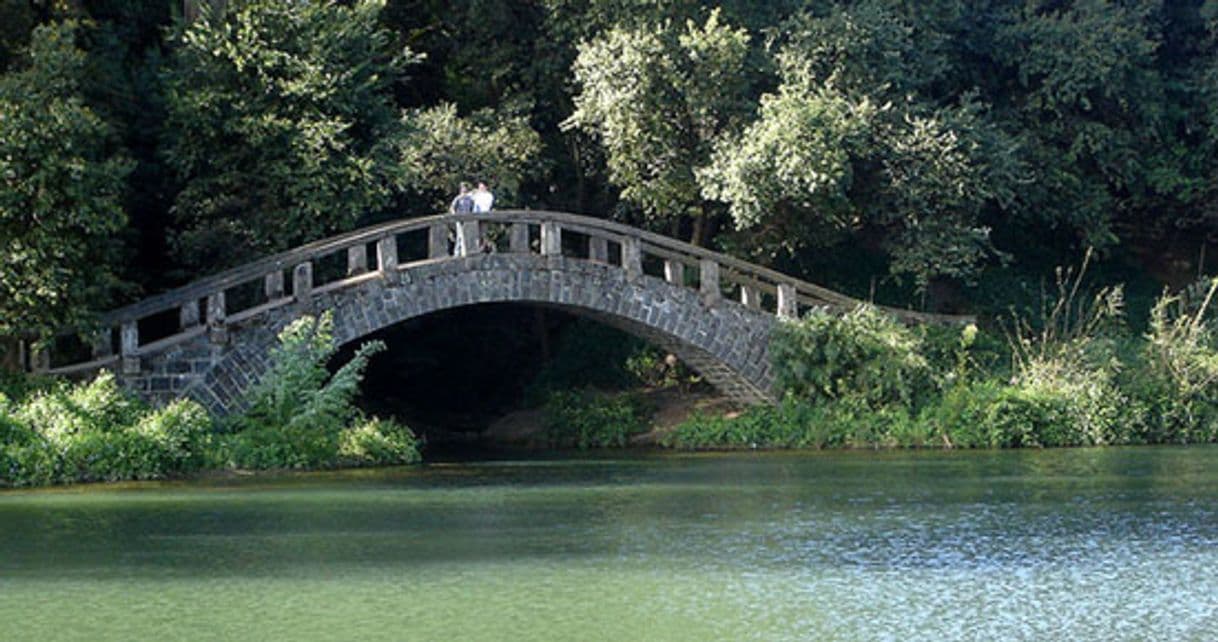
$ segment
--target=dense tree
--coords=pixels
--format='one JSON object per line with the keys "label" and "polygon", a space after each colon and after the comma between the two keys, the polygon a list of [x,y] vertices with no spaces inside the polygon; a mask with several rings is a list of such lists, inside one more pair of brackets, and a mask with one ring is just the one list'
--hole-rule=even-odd
{"label": "dense tree", "polygon": [[937,36],[923,36],[896,11],[880,2],[864,2],[821,15],[804,14],[789,22],[776,56],[782,81],[776,93],[762,96],[759,118],[741,133],[718,142],[713,164],[700,174],[706,196],[728,202],[737,227],[761,227],[754,251],[797,251],[804,246],[824,246],[850,233],[877,239],[891,254],[893,271],[913,274],[923,288],[933,276],[970,276],[989,249],[988,232],[979,221],[984,208],[1009,202],[1019,174],[1012,141],[1002,138],[972,93],[943,100],[929,93],[945,72],[945,59]]}
{"label": "dense tree", "polygon": [[[436,211],[460,180],[490,178],[504,203],[561,208],[640,221],[866,294],[866,277],[910,275],[901,282],[945,287],[1002,277],[1034,283],[1038,275],[1092,244],[1109,257],[1136,259],[1144,272],[1176,282],[1195,274],[1218,227],[1218,5],[1211,1],[1105,0],[820,0],[635,2],[631,0],[384,0],[276,2],[269,0],[0,0],[0,77],[8,119],[1,125],[19,186],[35,165],[59,204],[42,212],[89,212],[75,232],[44,224],[44,242],[104,232],[125,259],[70,252],[97,272],[53,274],[83,299],[48,306],[46,320],[66,321],[120,276],[146,294],[240,260],[367,222]],[[36,208],[12,205],[36,192],[6,189],[4,244],[31,243],[32,233],[10,220],[32,220]],[[68,63],[52,70],[46,31],[69,17],[77,21]],[[13,284],[0,329],[43,324],[39,319],[12,321],[39,293]],[[50,178],[80,158],[92,183]],[[22,256],[5,262],[6,280],[36,264]],[[834,279],[824,269],[841,264],[863,280]],[[731,221],[738,231],[701,223]],[[910,292],[883,293],[896,303]]]}
{"label": "dense tree", "polygon": [[636,204],[651,218],[677,221],[686,216],[696,217],[694,243],[704,242],[702,223],[707,215],[694,172],[708,164],[714,144],[738,128],[747,112],[748,76],[743,68],[749,44],[748,33],[720,21],[718,12],[713,12],[702,26],[690,21],[681,30],[668,22],[634,29],[616,28],[582,46],[573,70],[581,92],[575,96],[576,109],[567,124],[594,133],[604,145],[611,180],[621,188],[621,197]]}
{"label": "dense tree", "polygon": [[445,209],[459,183],[463,181],[483,180],[492,185],[499,203],[516,203],[522,180],[536,171],[536,160],[540,151],[540,138],[523,116],[500,113],[488,109],[480,110],[464,118],[458,116],[455,105],[447,104],[432,108],[409,112],[402,118],[407,130],[401,142],[402,161],[415,189],[434,196],[433,203],[438,208]]}
{"label": "dense tree", "polygon": [[361,217],[385,207],[405,175],[396,159],[400,127],[391,92],[393,84],[402,80],[411,52],[390,50],[391,35],[377,25],[381,3],[368,0],[348,6],[317,2],[286,3],[269,0],[234,2],[223,12],[205,11],[178,36],[166,76],[168,113],[164,156],[183,184],[174,204],[176,244],[191,264],[211,269],[351,227]]}
{"label": "dense tree", "polygon": [[84,103],[81,91],[85,69],[85,55],[75,44],[76,27],[72,22],[43,25],[33,30],[27,57],[0,81],[0,208],[0,336],[33,331],[45,333],[82,322],[92,310],[105,302],[115,284],[111,255],[116,248],[111,239],[126,223],[121,201],[131,165],[118,148],[111,127]]}

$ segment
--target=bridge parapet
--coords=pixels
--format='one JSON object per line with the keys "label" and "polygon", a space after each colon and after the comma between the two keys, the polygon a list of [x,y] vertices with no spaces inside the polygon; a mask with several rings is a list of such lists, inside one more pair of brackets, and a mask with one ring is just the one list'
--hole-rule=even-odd
{"label": "bridge parapet", "polygon": [[[704,248],[610,221],[564,213],[534,210],[508,210],[485,214],[437,216],[384,223],[313,243],[237,267],[102,315],[100,329],[89,342],[90,356],[56,355],[54,364],[46,353],[26,355],[26,366],[31,370],[63,375],[85,374],[107,367],[129,376],[140,374],[143,359],[204,336],[211,345],[222,346],[229,342],[230,327],[247,324],[288,305],[307,305],[312,299],[377,281],[392,286],[413,268],[460,258],[491,248],[496,252],[582,260],[619,268],[628,283],[650,275],[677,287],[695,290],[706,307],[729,299],[753,310],[791,319],[814,307],[850,309],[863,302],[820,286]],[[891,308],[880,308],[909,323],[961,323],[970,319]],[[461,242],[450,244],[450,230]]]}

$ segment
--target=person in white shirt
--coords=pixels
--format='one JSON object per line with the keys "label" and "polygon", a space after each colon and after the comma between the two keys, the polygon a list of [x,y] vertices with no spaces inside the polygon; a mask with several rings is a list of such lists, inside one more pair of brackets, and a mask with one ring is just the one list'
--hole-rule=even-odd
{"label": "person in white shirt", "polygon": [[493,193],[489,190],[484,182],[479,182],[476,190],[473,191],[472,195],[474,203],[474,207],[473,211],[476,213],[482,213],[489,212],[493,209],[494,197]]}
{"label": "person in white shirt", "polygon": [[[473,211],[476,213],[488,213],[493,209],[494,195],[487,187],[485,182],[479,181],[475,190],[470,193],[473,200]],[[483,224],[481,237],[482,241],[481,251],[487,253],[495,251],[494,244],[488,233],[487,225]]]}

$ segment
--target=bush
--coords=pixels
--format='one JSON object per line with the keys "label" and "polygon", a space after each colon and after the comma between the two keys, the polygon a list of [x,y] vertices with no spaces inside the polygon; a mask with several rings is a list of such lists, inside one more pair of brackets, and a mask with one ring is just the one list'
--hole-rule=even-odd
{"label": "bush", "polygon": [[343,465],[354,466],[367,466],[417,463],[421,459],[416,438],[407,426],[392,421],[374,418],[353,426],[343,431],[340,437],[338,450],[339,458]]}
{"label": "bush", "polygon": [[59,457],[50,443],[43,439],[37,438],[27,442],[6,444],[0,457],[0,486],[27,486],[52,484],[59,480]]}
{"label": "bush", "polygon": [[34,393],[48,390],[54,387],[55,381],[48,377],[19,372],[11,372],[0,369],[0,397],[7,398],[8,402],[15,404],[21,403]]}
{"label": "bush", "polygon": [[809,448],[815,449],[845,447],[854,448],[908,446],[918,447],[926,445],[927,437],[905,408],[894,405],[874,409],[857,397],[814,405],[788,397],[781,405],[751,408],[734,417],[696,415],[681,424],[663,440],[663,445],[679,448]]}
{"label": "bush", "polygon": [[279,345],[271,352],[268,371],[247,397],[248,410],[231,418],[227,426],[234,433],[219,439],[212,460],[223,465],[255,469],[282,468],[334,468],[348,459],[361,465],[405,462],[417,459],[417,442],[409,430],[390,422],[364,419],[354,402],[369,359],[385,346],[377,341],[361,345],[352,359],[331,375],[325,365],[337,350],[333,337],[332,315],[328,312],[317,318],[305,316],[289,324],[278,336]]}
{"label": "bush", "polygon": [[0,484],[16,486],[91,481],[112,481],[134,479],[156,479],[196,469],[202,462],[201,454],[212,423],[206,411],[194,401],[179,400],[161,409],[152,410],[119,387],[113,375],[104,371],[93,380],[72,386],[61,384],[33,395],[20,405],[0,400],[0,435],[3,445],[0,454]]}
{"label": "bush", "polygon": [[1218,289],[1218,278],[1200,280],[1180,294],[1163,293],[1152,309],[1147,340],[1140,356],[1141,362],[1128,379],[1127,385],[1137,399],[1146,406],[1151,419],[1145,429],[1146,441],[1185,443],[1218,441],[1218,327],[1210,311],[1214,296]]}
{"label": "bush", "polygon": [[204,462],[204,452],[209,444],[212,431],[212,419],[205,409],[193,400],[179,399],[142,417],[132,431],[140,436],[156,454],[161,474],[183,472],[201,467]]}
{"label": "bush", "polygon": [[543,408],[547,439],[552,447],[563,447],[574,446],[580,449],[627,446],[630,436],[647,431],[649,412],[639,396],[630,394],[608,395],[588,390],[551,392]]}
{"label": "bush", "polygon": [[15,414],[18,420],[35,429],[54,443],[63,446],[75,435],[92,432],[109,432],[120,431],[134,425],[149,407],[119,386],[113,374],[103,371],[93,380],[72,386],[60,384],[48,390],[36,393],[18,408]]}
{"label": "bush", "polygon": [[153,410],[121,388],[112,374],[104,372],[91,381],[71,386],[59,383],[32,394],[19,404],[0,392],[0,485],[14,486],[137,479],[157,479],[202,468],[326,468],[341,465],[386,465],[419,461],[418,442],[408,428],[394,422],[363,418],[353,403],[368,358],[383,345],[363,345],[354,358],[331,376],[324,365],[335,352],[329,314],[317,319],[307,317],[294,322],[281,333],[266,376],[249,394],[249,410],[225,422],[230,434],[213,434],[211,416],[195,401],[182,399]]}
{"label": "bush", "polygon": [[218,461],[225,467],[248,469],[296,469],[333,467],[337,464],[338,432],[326,431],[294,430],[287,427],[266,426],[244,430],[238,433],[222,436],[219,440],[219,453],[211,459]]}
{"label": "bush", "polygon": [[1042,447],[1102,445],[1137,441],[1137,430],[1140,414],[1136,406],[1125,403],[1125,398],[1114,386],[1102,381],[1058,383],[1063,385],[1024,384],[1010,385],[991,380],[950,388],[938,403],[927,408],[919,418],[936,440],[949,447],[979,448]]}
{"label": "bush", "polygon": [[331,376],[325,365],[337,351],[333,335],[333,320],[330,311],[320,317],[304,316],[285,327],[278,336],[279,345],[271,351],[268,371],[246,397],[248,411],[232,417],[231,424],[238,430],[282,430],[294,434],[328,433],[334,436],[356,418],[359,412],[353,403],[370,357],[386,348],[382,342],[364,343],[356,352],[352,359]]}
{"label": "bush", "polygon": [[893,318],[865,304],[843,316],[815,310],[800,321],[780,323],[770,345],[777,387],[797,399],[818,403],[850,397],[858,398],[875,407],[895,403],[910,407],[934,390],[935,379],[926,359],[921,353],[921,341],[919,336]]}

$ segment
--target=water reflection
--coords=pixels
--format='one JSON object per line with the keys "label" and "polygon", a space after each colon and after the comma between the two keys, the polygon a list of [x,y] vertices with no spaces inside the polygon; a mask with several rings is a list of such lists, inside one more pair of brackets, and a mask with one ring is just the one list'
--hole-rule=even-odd
{"label": "water reflection", "polygon": [[0,505],[0,639],[140,639],[181,636],[186,624],[207,637],[349,639],[354,625],[365,639],[675,640],[732,639],[1210,639],[1218,624],[1218,451],[1209,447],[989,453],[841,453],[660,456],[443,465],[419,468],[1,493]]}

